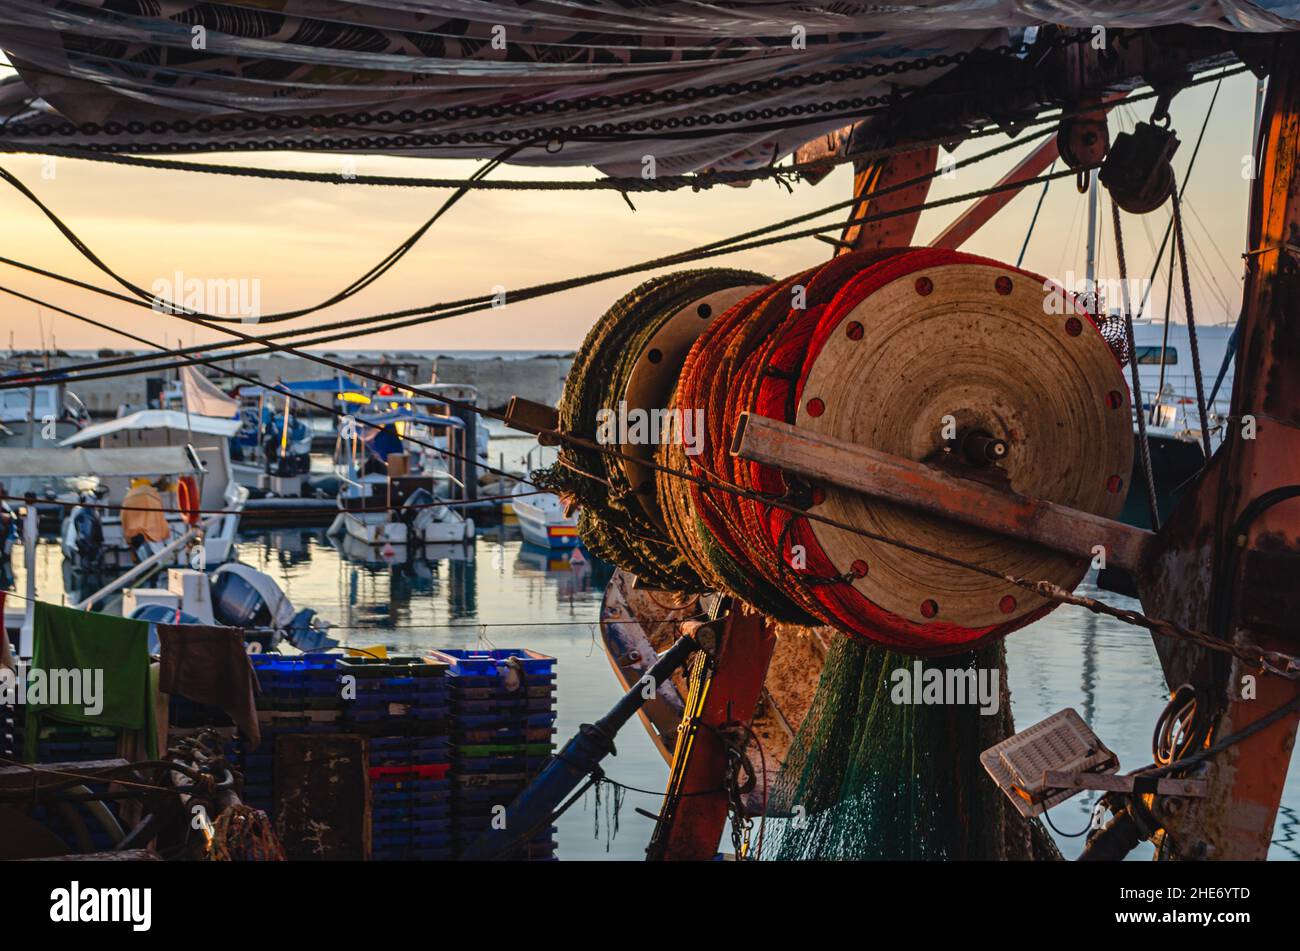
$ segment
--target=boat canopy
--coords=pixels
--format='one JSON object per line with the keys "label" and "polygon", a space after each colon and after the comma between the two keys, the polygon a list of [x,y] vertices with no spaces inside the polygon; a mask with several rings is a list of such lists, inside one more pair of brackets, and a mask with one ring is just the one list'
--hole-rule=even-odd
{"label": "boat canopy", "polygon": [[42,447],[0,450],[0,479],[18,477],[150,476],[189,474],[193,467],[183,446],[158,446],[147,450],[118,448],[102,449]]}
{"label": "boat canopy", "polygon": [[63,441],[60,445],[67,446],[79,445],[121,432],[166,429],[205,435],[228,437],[235,436],[241,425],[240,419],[232,418],[228,419],[190,414],[174,410],[148,409],[86,427]]}
{"label": "boat canopy", "polygon": [[239,389],[241,396],[257,396],[266,393],[293,394],[317,392],[363,392],[367,389],[348,377],[290,381],[279,381],[273,384],[244,386]]}
{"label": "boat canopy", "polygon": [[452,416],[433,415],[416,412],[405,408],[400,408],[388,412],[375,414],[358,414],[356,418],[360,421],[368,424],[383,425],[403,421],[426,425],[453,428],[464,428],[465,424],[460,418]]}

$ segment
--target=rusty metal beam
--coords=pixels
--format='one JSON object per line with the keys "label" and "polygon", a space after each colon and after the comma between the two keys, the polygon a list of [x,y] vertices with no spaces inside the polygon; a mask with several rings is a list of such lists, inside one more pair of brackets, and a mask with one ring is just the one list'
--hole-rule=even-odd
{"label": "rusty metal beam", "polygon": [[[1044,786],[1056,789],[1089,790],[1134,793],[1143,777],[1136,775],[1099,774],[1083,772],[1048,770],[1043,775]],[[1203,780],[1176,779],[1161,777],[1149,781],[1157,794],[1201,798],[1206,795],[1207,785]]]}
{"label": "rusty metal beam", "polygon": [[737,725],[748,725],[755,714],[776,640],[774,625],[761,615],[737,604],[721,623],[721,643],[713,660],[702,653],[693,669],[691,690],[675,750],[670,778],[658,824],[646,853],[651,860],[709,860],[715,857],[728,815],[729,797],[725,787],[727,778],[729,729]]}
{"label": "rusty metal beam", "polygon": [[[883,214],[924,203],[932,180],[927,178],[908,187],[879,196],[873,193],[934,172],[938,155],[938,146],[926,146],[915,150],[894,155],[884,159],[862,163],[855,162],[854,194],[857,199],[850,212],[850,221],[863,216]],[[863,250],[907,246],[911,243],[921,212],[917,211],[865,223],[845,225],[836,254],[844,254]]]}
{"label": "rusty metal beam", "polygon": [[[1015,189],[993,193],[982,198],[968,208],[930,243],[933,248],[958,249],[995,215],[1019,195],[1022,189]],[[1054,135],[1045,141],[999,180],[998,186],[1031,179],[1040,174],[1060,156],[1057,141]]]}
{"label": "rusty metal beam", "polygon": [[1092,559],[1095,545],[1103,545],[1108,564],[1133,570],[1142,563],[1145,549],[1154,535],[1149,531],[1043,500],[1027,498],[974,481],[953,476],[933,467],[827,436],[803,431],[786,423],[753,414],[741,415],[732,449],[733,455],[800,475],[813,482],[828,484],[875,497],[1079,558]]}
{"label": "rusty metal beam", "polygon": [[[1256,503],[1272,491],[1300,484],[1300,287],[1294,244],[1300,229],[1300,46],[1292,39],[1281,47],[1270,76],[1248,235],[1250,246],[1231,419],[1225,441],[1195,486],[1183,496],[1152,547],[1152,560],[1137,580],[1146,611],[1243,645],[1294,653],[1300,643],[1295,626],[1300,603],[1300,499],[1289,498],[1264,507]],[[1294,712],[1217,754],[1202,771],[1210,783],[1210,796],[1163,818],[1168,832],[1163,853],[1170,859],[1264,859],[1267,853],[1300,718]],[[1155,639],[1169,684],[1194,683],[1217,703],[1213,739],[1221,741],[1298,698],[1300,685],[1188,644]],[[1246,417],[1252,417],[1255,431],[1247,437]]]}

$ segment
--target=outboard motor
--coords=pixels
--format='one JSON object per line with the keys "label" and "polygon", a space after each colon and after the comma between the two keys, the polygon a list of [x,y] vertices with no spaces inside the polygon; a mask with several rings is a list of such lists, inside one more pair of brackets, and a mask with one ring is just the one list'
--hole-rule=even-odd
{"label": "outboard motor", "polygon": [[233,572],[218,572],[212,580],[213,615],[219,624],[241,628],[274,626],[270,607],[259,591],[244,578]]}
{"label": "outboard motor", "polygon": [[423,538],[427,526],[438,519],[439,510],[432,505],[438,501],[428,489],[420,488],[412,492],[404,502],[398,517],[407,525],[409,539],[415,540]]}
{"label": "outboard motor", "polygon": [[316,612],[308,607],[297,611],[285,632],[291,645],[299,650],[306,651],[318,651],[339,646],[339,640],[327,636],[325,628],[316,626]]}
{"label": "outboard motor", "polygon": [[73,515],[74,546],[79,566],[90,566],[98,564],[102,559],[104,540],[102,524],[95,509],[80,505]]}

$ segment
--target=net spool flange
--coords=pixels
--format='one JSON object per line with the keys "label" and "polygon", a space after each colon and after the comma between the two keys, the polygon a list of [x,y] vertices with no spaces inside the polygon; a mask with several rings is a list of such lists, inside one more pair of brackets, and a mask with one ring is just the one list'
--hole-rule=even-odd
{"label": "net spool flange", "polygon": [[[654,333],[637,354],[623,392],[623,400],[628,411],[657,412],[668,408],[686,357],[695,342],[716,317],[750,295],[762,289],[764,285],[747,284],[718,290],[690,302],[680,308]],[[660,442],[645,440],[620,444],[621,462],[630,486],[637,487],[636,498],[646,515],[662,527],[663,517],[655,497],[655,470],[652,465]]]}
{"label": "net spool flange", "polygon": [[[797,426],[916,461],[930,462],[1013,492],[1113,518],[1122,508],[1133,451],[1128,390],[1112,352],[1086,314],[1061,289],[1012,268],[988,262],[923,267],[887,281],[841,317],[807,367],[794,422]],[[1042,612],[1049,603],[1025,588],[819,522],[809,522],[819,544],[860,595],[882,609],[912,624],[946,624],[972,628],[1014,625]],[[827,485],[812,512],[1018,578],[1050,581],[1069,590],[1086,574],[1086,562]],[[970,462],[962,441],[973,434],[1005,445],[1005,456],[981,465]]]}

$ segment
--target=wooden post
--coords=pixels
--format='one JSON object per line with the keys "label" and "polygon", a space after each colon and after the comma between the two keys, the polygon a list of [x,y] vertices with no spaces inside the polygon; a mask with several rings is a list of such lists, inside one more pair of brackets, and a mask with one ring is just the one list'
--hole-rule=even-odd
{"label": "wooden post", "polygon": [[732,454],[802,476],[813,484],[829,484],[935,515],[1019,541],[1029,542],[1084,560],[1092,559],[1096,544],[1103,545],[1113,566],[1136,570],[1153,533],[1114,520],[1047,501],[1028,498],[1004,489],[947,473],[936,467],[891,455],[754,414],[743,414],[738,421]]}

